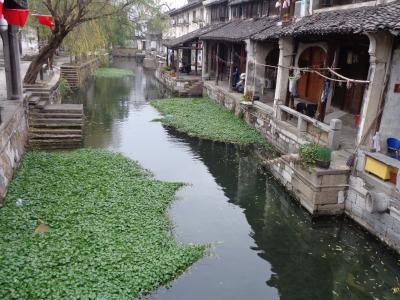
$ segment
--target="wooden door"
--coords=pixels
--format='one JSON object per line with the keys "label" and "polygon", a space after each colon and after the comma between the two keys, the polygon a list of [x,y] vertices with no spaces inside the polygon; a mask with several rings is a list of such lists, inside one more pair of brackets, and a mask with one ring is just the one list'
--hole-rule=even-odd
{"label": "wooden door", "polygon": [[[346,47],[342,47],[340,51],[338,67],[341,74],[350,78],[362,80],[366,80],[368,76],[369,64],[368,46],[348,46]],[[351,114],[358,114],[360,113],[365,87],[363,84],[354,84],[349,87],[347,87],[345,83],[341,85],[336,85],[334,91],[332,102],[332,105]]]}
{"label": "wooden door", "polygon": [[[324,81],[322,77],[314,73],[307,72],[302,75],[297,84],[297,89],[299,97],[315,103],[318,103],[320,99]],[[324,67],[325,63],[326,55],[325,51],[319,47],[310,47],[303,52],[300,57],[298,65],[302,68],[305,67],[315,68],[319,68]]]}

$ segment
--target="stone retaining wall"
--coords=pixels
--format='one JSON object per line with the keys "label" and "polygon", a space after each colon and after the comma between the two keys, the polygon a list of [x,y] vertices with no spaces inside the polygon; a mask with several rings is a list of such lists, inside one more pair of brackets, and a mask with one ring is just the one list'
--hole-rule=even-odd
{"label": "stone retaining wall", "polygon": [[293,197],[300,202],[303,207],[313,215],[334,215],[344,213],[371,233],[400,253],[400,206],[398,202],[399,196],[390,191],[378,191],[385,195],[391,195],[392,199],[387,209],[382,212],[370,212],[367,207],[367,198],[369,193],[374,190],[376,186],[382,186],[382,183],[376,184],[363,179],[363,162],[361,161],[357,174],[351,175],[348,169],[325,170],[313,168],[305,168],[297,162],[295,154],[298,150],[298,146],[306,141],[284,122],[277,120],[274,109],[266,104],[254,102],[254,104],[242,102],[240,98],[220,87],[206,83],[204,94],[232,111],[238,116],[244,118],[248,124],[253,126],[280,152],[285,154],[277,159],[266,161],[265,165],[285,188],[292,193]]}
{"label": "stone retaining wall", "polygon": [[4,101],[3,106],[5,110],[9,110],[9,120],[4,120],[0,127],[0,204],[1,206],[6,195],[8,186],[13,177],[15,171],[18,167],[22,159],[25,152],[25,147],[28,135],[27,113],[27,100],[22,101]]}
{"label": "stone retaining wall", "polygon": [[347,189],[347,185],[349,170],[326,170],[317,168],[305,167],[299,162],[297,155],[284,155],[276,159],[266,161],[266,165],[271,172],[300,203],[308,211],[314,216],[327,215],[338,215],[343,213],[344,209],[345,192]]}
{"label": "stone retaining wall", "polygon": [[395,204],[398,201],[391,201],[388,206],[387,210],[379,212],[377,211],[374,212],[369,209],[367,205],[367,199],[371,189],[365,179],[363,179],[361,174],[358,177],[351,175],[349,182],[349,186],[345,203],[345,214],[358,223],[385,243],[399,252],[400,252],[400,206]]}
{"label": "stone retaining wall", "polygon": [[[266,162],[266,166],[272,173],[312,215],[333,215],[342,214],[344,209],[344,193],[347,188],[347,183],[349,170],[325,170],[314,168],[305,168],[299,163],[296,155],[283,155],[282,157],[272,160]],[[260,102],[249,103],[243,102],[239,94],[230,93],[220,87],[205,83],[205,92],[209,97],[232,111],[238,116],[244,118],[246,122],[254,127],[280,152],[284,154],[296,153],[298,150],[298,146],[306,141],[298,136],[296,133],[291,131],[290,127],[275,118],[273,108]]]}
{"label": "stone retaining wall", "polygon": [[186,97],[191,97],[202,96],[203,92],[203,82],[199,79],[180,77],[182,78],[177,78],[169,75],[168,73],[164,73],[157,69],[155,73],[156,79],[169,89],[174,95]]}

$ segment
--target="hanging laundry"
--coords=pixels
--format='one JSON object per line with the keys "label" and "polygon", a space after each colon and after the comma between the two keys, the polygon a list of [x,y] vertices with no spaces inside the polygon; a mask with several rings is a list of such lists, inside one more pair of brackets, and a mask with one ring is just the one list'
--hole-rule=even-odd
{"label": "hanging laundry", "polygon": [[300,78],[301,76],[299,71],[297,69],[295,72],[294,70],[293,76],[289,76],[289,91],[292,97],[297,97],[297,82]]}
{"label": "hanging laundry", "polygon": [[321,101],[322,103],[326,103],[327,102],[330,91],[331,85],[329,80],[325,80],[323,86],[321,97]]}

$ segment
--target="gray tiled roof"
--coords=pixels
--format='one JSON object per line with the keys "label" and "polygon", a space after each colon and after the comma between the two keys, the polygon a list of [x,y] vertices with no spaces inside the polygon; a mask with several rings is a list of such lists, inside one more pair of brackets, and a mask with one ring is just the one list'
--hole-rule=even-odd
{"label": "gray tiled roof", "polygon": [[227,23],[223,26],[218,29],[209,32],[201,36],[200,39],[205,40],[221,40],[235,42],[241,41],[246,39],[253,35],[274,25],[278,21],[277,17],[265,17],[266,18],[240,20],[240,19],[231,21]]}
{"label": "gray tiled roof", "polygon": [[184,43],[187,43],[193,41],[197,39],[204,34],[205,34],[211,31],[219,28],[223,26],[225,24],[223,23],[218,23],[216,24],[212,24],[201,28],[184,35],[177,38],[168,40],[163,43],[166,47],[173,48],[177,47]]}
{"label": "gray tiled roof", "polygon": [[390,3],[374,6],[369,6],[343,10],[336,10],[317,13],[301,19],[297,22],[287,25],[280,26],[276,25],[252,36],[253,40],[266,40],[286,36],[322,35],[331,34],[356,34],[365,32],[390,31],[395,34],[399,33],[393,31],[400,31],[400,1],[395,1]]}
{"label": "gray tiled roof", "polygon": [[229,0],[229,5],[237,5],[242,3],[251,2],[254,0]]}
{"label": "gray tiled roof", "polygon": [[181,13],[199,6],[202,5],[202,1],[204,0],[196,0],[198,1],[194,1],[187,4],[178,8],[174,9],[170,11],[169,12],[169,16],[173,16]]}

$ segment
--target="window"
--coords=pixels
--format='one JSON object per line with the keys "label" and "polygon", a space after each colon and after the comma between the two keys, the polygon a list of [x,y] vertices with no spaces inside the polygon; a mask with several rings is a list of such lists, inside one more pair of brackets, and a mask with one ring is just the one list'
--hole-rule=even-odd
{"label": "window", "polygon": [[196,21],[196,11],[195,9],[192,13],[193,22],[194,21]]}
{"label": "window", "polygon": [[279,13],[279,9],[275,7],[275,2],[271,0],[263,0],[262,5],[262,16],[269,16],[276,15]]}
{"label": "window", "polygon": [[228,10],[226,6],[224,5],[216,5],[211,7],[211,21],[212,23],[217,22],[223,22],[227,20],[228,18]]}

